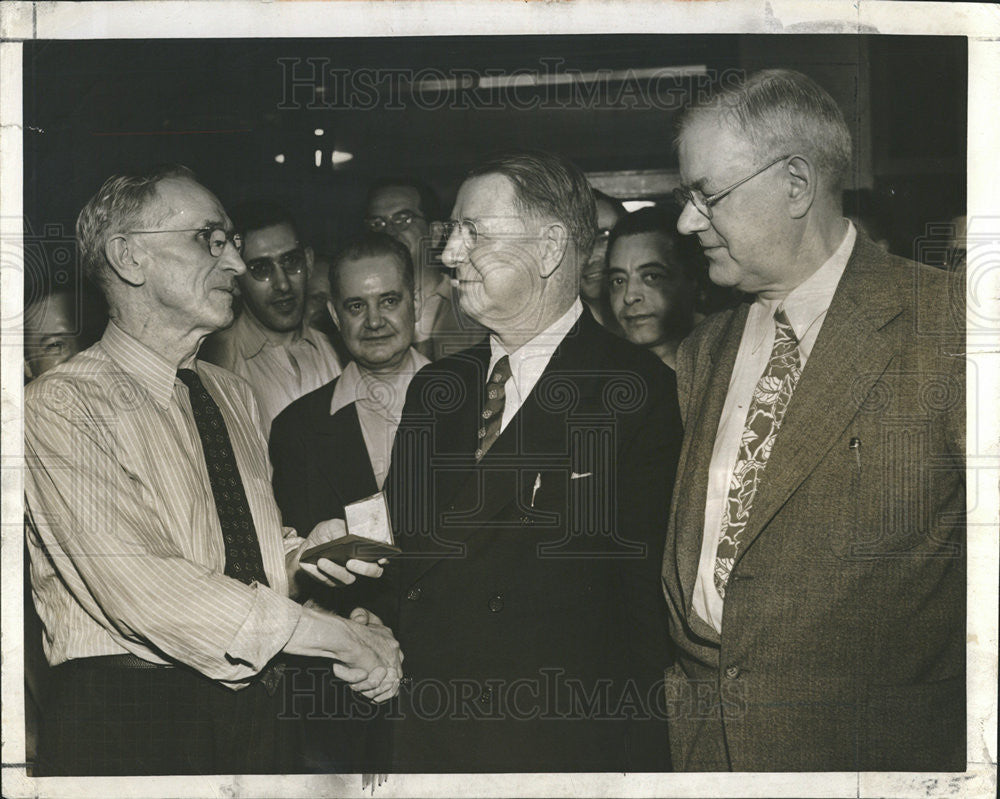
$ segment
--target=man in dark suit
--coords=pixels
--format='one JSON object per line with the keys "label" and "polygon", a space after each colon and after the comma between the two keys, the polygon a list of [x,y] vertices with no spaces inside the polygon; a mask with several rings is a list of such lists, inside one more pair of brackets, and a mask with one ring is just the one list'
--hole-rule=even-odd
{"label": "man in dark suit", "polygon": [[662,572],[678,659],[666,678],[675,766],[685,770],[952,770],[965,768],[965,540],[963,295],[947,274],[886,254],[841,216],[841,187],[851,163],[851,137],[833,98],[804,75],[786,70],[755,74],[686,112],[679,133],[682,214],[677,229],[699,237],[714,282],[753,294],[753,302],[709,318],[680,346],[677,374],[686,431]]}
{"label": "man in dark suit", "polygon": [[673,376],[655,357],[603,330],[579,301],[580,270],[592,246],[596,224],[593,198],[583,175],[570,163],[547,153],[515,153],[495,158],[471,172],[459,190],[442,260],[456,271],[462,309],[492,332],[480,345],[426,366],[411,383],[386,485],[397,543],[405,551],[397,564],[400,608],[395,627],[404,642],[409,679],[394,735],[394,767],[404,772],[670,770],[662,705],[662,673],[667,661],[665,615],[658,584],[659,557],[681,432]]}
{"label": "man in dark suit", "polygon": [[[293,402],[273,422],[270,439],[274,491],[285,525],[315,525],[325,520],[343,518],[345,506],[381,491],[390,460],[392,443],[408,385],[416,372],[429,361],[411,346],[414,334],[414,274],[408,248],[384,233],[367,233],[340,251],[331,261],[329,311],[352,358],[339,377]],[[370,706],[352,698],[348,684],[330,678],[328,669],[311,669],[311,664],[302,662],[301,692],[316,686],[320,711],[307,720],[303,757],[312,768],[321,771],[377,771],[384,767],[381,722],[360,724],[376,717]],[[341,578],[347,585],[332,589],[313,589],[311,598],[348,616],[357,607],[371,608],[376,618],[389,616],[393,607],[380,600],[380,584],[342,570]]]}

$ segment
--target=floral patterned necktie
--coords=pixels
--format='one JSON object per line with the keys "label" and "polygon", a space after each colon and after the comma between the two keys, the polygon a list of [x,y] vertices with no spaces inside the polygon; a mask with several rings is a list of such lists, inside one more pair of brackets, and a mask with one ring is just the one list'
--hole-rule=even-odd
{"label": "floral patterned necktie", "polygon": [[779,308],[774,315],[776,330],[773,348],[766,368],[754,390],[740,442],[736,463],[730,483],[730,488],[715,560],[714,581],[717,590],[724,599],[726,583],[741,546],[741,539],[750,515],[753,499],[793,392],[801,373],[801,363],[797,339],[784,311]]}

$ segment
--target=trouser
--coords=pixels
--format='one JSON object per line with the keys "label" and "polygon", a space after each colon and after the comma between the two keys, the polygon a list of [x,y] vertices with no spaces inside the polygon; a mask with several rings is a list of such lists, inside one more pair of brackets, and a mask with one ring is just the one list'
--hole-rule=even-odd
{"label": "trouser", "polygon": [[283,773],[297,770],[299,723],[295,718],[281,719],[284,702],[282,685],[271,695],[259,679],[237,692],[185,667],[140,667],[136,658],[119,656],[78,659],[56,666],[52,671],[38,742],[38,774],[44,776],[67,775],[118,775]]}

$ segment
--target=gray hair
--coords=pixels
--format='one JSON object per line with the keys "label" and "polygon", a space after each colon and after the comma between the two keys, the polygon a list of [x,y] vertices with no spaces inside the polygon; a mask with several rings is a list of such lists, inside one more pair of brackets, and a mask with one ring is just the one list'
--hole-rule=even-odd
{"label": "gray hair", "polygon": [[745,135],[755,150],[767,158],[798,152],[813,159],[822,175],[829,181],[831,192],[839,192],[843,187],[851,168],[852,144],[850,133],[840,109],[829,93],[810,78],[798,71],[773,69],[753,73],[734,85],[728,85],[716,91],[706,100],[689,106],[680,118],[678,141],[692,121],[707,112],[716,112],[735,130]]}
{"label": "gray hair", "polygon": [[495,174],[503,175],[513,184],[516,201],[521,210],[533,215],[555,219],[566,226],[577,252],[583,260],[590,254],[594,243],[596,224],[596,206],[592,190],[583,173],[570,161],[558,155],[543,151],[518,151],[496,155],[467,173],[467,178]]}
{"label": "gray hair", "polygon": [[84,274],[106,293],[111,284],[110,269],[105,250],[109,236],[138,227],[157,224],[146,217],[150,200],[154,197],[157,185],[167,178],[185,178],[196,180],[194,172],[183,165],[168,164],[145,171],[115,175],[107,179],[95,195],[90,198],[78,216],[76,227],[76,239]]}

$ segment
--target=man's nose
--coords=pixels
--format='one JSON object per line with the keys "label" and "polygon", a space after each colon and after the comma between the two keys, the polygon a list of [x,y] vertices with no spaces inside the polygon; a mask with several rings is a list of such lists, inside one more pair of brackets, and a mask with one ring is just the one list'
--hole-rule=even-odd
{"label": "man's nose", "polygon": [[285,291],[290,287],[290,282],[287,275],[282,267],[276,264],[272,264],[271,283],[275,290],[280,291]]}
{"label": "man's nose", "polygon": [[627,281],[624,293],[624,302],[627,307],[633,305],[642,300],[642,294],[635,282]]}
{"label": "man's nose", "polygon": [[677,231],[683,235],[690,235],[709,228],[710,221],[699,211],[695,207],[693,202],[688,200],[683,207],[677,223]]}
{"label": "man's nose", "polygon": [[246,266],[238,250],[231,242],[227,242],[219,259],[222,268],[238,276],[246,273]]}
{"label": "man's nose", "polygon": [[462,237],[457,230],[452,232],[446,242],[441,257],[442,262],[447,266],[451,268],[455,268],[466,258],[466,249]]}
{"label": "man's nose", "polygon": [[383,326],[384,320],[379,307],[377,305],[368,308],[366,314],[366,324],[369,329],[376,330]]}

